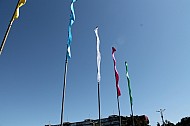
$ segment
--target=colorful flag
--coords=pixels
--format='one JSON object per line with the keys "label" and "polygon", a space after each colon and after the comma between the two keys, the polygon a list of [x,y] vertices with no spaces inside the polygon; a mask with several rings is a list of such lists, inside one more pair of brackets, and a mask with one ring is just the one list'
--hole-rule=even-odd
{"label": "colorful flag", "polygon": [[71,28],[75,20],[74,6],[74,2],[76,2],[76,0],[72,0],[71,6],[70,9],[71,7],[70,21],[68,31],[68,36],[67,49],[67,57],[70,58],[71,58],[71,49],[70,48],[72,40],[72,35]]}
{"label": "colorful flag", "polygon": [[26,0],[20,0],[17,7],[16,11],[14,15],[14,19],[17,19],[19,16],[19,8],[25,4],[26,2]]}
{"label": "colorful flag", "polygon": [[119,76],[118,72],[116,68],[116,60],[114,54],[114,53],[116,50],[113,46],[112,49],[112,54],[114,65],[115,76],[116,82],[117,96],[121,96],[121,93],[120,88],[118,83],[119,81]]}
{"label": "colorful flag", "polygon": [[129,94],[130,98],[130,102],[131,106],[133,105],[133,101],[132,96],[130,84],[130,80],[128,72],[128,65],[126,61],[125,62],[126,69],[126,73],[128,84]]}
{"label": "colorful flag", "polygon": [[98,28],[97,26],[95,30],[94,30],[96,35],[97,41],[97,81],[100,82],[100,77],[101,79],[100,72],[100,65],[101,59],[100,46],[100,41],[98,33]]}

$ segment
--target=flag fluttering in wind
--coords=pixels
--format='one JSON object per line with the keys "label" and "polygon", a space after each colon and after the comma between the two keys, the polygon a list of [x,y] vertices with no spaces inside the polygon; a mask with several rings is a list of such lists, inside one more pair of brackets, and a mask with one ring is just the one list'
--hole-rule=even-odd
{"label": "flag fluttering in wind", "polygon": [[128,65],[126,61],[125,60],[126,71],[126,75],[128,83],[129,94],[130,98],[130,102],[131,106],[133,105],[133,101],[132,96],[130,84],[130,80],[128,72]]}
{"label": "flag fluttering in wind", "polygon": [[68,31],[68,36],[67,49],[67,57],[70,58],[71,58],[71,49],[70,48],[72,40],[72,35],[71,28],[75,20],[74,6],[74,2],[76,2],[76,0],[72,0],[71,7],[70,6],[71,10],[70,19]]}
{"label": "flag fluttering in wind", "polygon": [[96,27],[94,31],[96,36],[97,44],[97,75],[98,89],[98,104],[99,118],[99,126],[101,126],[101,117],[100,102],[100,78],[101,80],[100,71],[100,64],[101,60],[100,45],[100,41],[98,33],[98,27]]}
{"label": "flag fluttering in wind", "polygon": [[69,25],[68,30],[68,35],[67,48],[66,57],[65,68],[64,77],[63,92],[62,101],[61,116],[61,126],[63,125],[64,107],[65,94],[66,88],[66,82],[67,74],[68,58],[71,58],[71,50],[70,48],[72,40],[72,31],[71,29],[73,24],[75,20],[74,6],[74,2],[78,1],[76,0],[72,0],[70,8],[71,10]]}
{"label": "flag fluttering in wind", "polygon": [[100,72],[100,65],[101,59],[100,46],[100,41],[98,33],[98,28],[97,26],[95,30],[94,30],[96,35],[97,45],[97,81],[100,82],[100,77],[101,79]]}
{"label": "flag fluttering in wind", "polygon": [[119,76],[118,72],[116,68],[116,60],[114,54],[114,53],[116,50],[113,46],[112,49],[112,55],[114,63],[114,69],[115,73],[116,85],[117,92],[117,96],[121,96],[121,93],[120,88],[118,83],[119,81]]}
{"label": "flag fluttering in wind", "polygon": [[26,0],[20,0],[17,7],[14,15],[14,19],[17,19],[19,16],[19,8],[25,4],[26,2]]}
{"label": "flag fluttering in wind", "polygon": [[135,126],[135,124],[133,114],[133,100],[131,90],[130,84],[130,80],[128,72],[128,65],[126,61],[125,60],[126,71],[126,75],[128,83],[129,96],[130,98],[131,110],[132,116],[131,114],[132,118],[132,125]]}
{"label": "flag fluttering in wind", "polygon": [[0,48],[0,56],[2,52],[5,44],[6,42],[6,40],[8,36],[13,23],[15,19],[17,19],[19,16],[19,8],[25,4],[26,2],[26,0],[18,0],[15,10],[10,21],[9,25],[5,34],[2,42]]}

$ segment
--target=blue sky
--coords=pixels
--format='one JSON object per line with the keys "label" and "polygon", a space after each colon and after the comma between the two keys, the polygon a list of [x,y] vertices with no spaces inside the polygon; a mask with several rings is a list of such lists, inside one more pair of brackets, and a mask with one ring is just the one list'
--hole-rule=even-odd
{"label": "blue sky", "polygon": [[[124,61],[127,61],[129,66],[129,72],[134,103],[134,115],[140,115],[144,114],[148,116],[152,125],[156,125],[156,123],[161,121],[159,113],[155,111],[165,107],[164,118],[175,123],[179,121],[183,117],[190,116],[189,88],[190,58],[189,60],[190,48],[190,23],[189,10],[190,1],[186,0],[118,0],[120,1],[112,0],[107,1],[101,0],[79,0],[74,4],[75,8],[76,20],[72,27],[73,41],[71,46],[72,58],[69,60],[65,104],[64,120],[72,122],[75,121],[81,121],[87,118],[98,119],[96,63],[96,37],[94,31],[95,27],[99,25],[100,49],[102,58],[101,65],[101,113],[102,117],[107,117],[112,114],[118,114],[116,96],[114,72],[111,54],[111,47],[114,46],[117,50],[115,54],[117,62],[117,67],[120,77],[119,83],[122,93],[120,100],[121,114],[125,116],[130,116],[130,107]],[[42,126],[49,123],[54,124],[60,123],[61,100],[62,94],[64,68],[70,11],[70,0],[65,1],[29,0],[20,10],[20,15],[19,19],[15,20],[12,27],[2,54],[0,57],[0,126],[19,125],[38,126]],[[18,0],[0,0],[0,40],[2,40]]]}

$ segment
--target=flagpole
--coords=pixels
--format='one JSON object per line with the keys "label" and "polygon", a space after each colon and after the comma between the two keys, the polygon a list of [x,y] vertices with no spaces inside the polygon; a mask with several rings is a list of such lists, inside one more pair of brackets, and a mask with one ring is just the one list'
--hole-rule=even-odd
{"label": "flagpole", "polygon": [[119,119],[119,126],[121,126],[121,121],[120,108],[119,97],[117,93],[117,97],[118,107]]}
{"label": "flagpole", "polygon": [[119,118],[119,126],[121,126],[121,119],[120,110],[119,97],[121,94],[118,82],[119,82],[119,76],[118,72],[116,68],[116,60],[114,54],[114,53],[116,50],[113,46],[112,49],[112,56],[114,64],[115,77],[116,81],[116,85],[117,97],[118,106]]}
{"label": "flagpole", "polygon": [[[64,117],[64,113],[63,112],[64,112],[64,100],[65,100],[65,93],[66,93],[66,77],[67,77],[67,68],[68,68],[68,58],[66,54],[66,60],[65,60],[64,84],[63,84],[63,94],[62,94],[61,123],[60,123],[60,126],[63,126],[63,117]],[[67,53],[66,53],[67,54]]]}
{"label": "flagpole", "polygon": [[97,52],[97,75],[98,89],[98,107],[99,119],[98,123],[99,121],[99,126],[101,126],[101,116],[100,101],[100,77],[101,79],[100,74],[100,69],[101,55],[99,47],[100,49],[100,41],[98,33],[98,26],[97,26],[94,31],[96,36],[97,44],[96,43],[97,49],[96,48]]}
{"label": "flagpole", "polygon": [[66,85],[67,72],[68,64],[68,58],[71,58],[71,52],[70,47],[72,40],[72,35],[71,28],[75,20],[74,7],[73,3],[77,1],[76,0],[72,0],[71,4],[71,8],[70,6],[71,10],[70,21],[68,31],[68,37],[67,48],[66,55],[65,66],[64,79],[63,92],[62,97],[62,101],[61,116],[61,121],[60,126],[63,126],[64,110],[64,103],[65,99]]}
{"label": "flagpole", "polygon": [[126,70],[126,74],[128,86],[129,94],[130,103],[131,111],[132,125],[133,126],[135,126],[133,112],[132,99],[132,98],[130,85],[130,81],[128,71],[128,66],[126,60],[125,62]]}
{"label": "flagpole", "polygon": [[99,126],[101,126],[101,112],[100,109],[101,111],[100,106],[100,83],[98,81],[98,104],[99,116]]}
{"label": "flagpole", "polygon": [[135,125],[134,121],[133,110],[132,105],[131,103],[131,107],[132,119],[132,126],[135,126],[134,123]]}
{"label": "flagpole", "polygon": [[[132,126],[135,126],[134,119],[133,111],[133,107],[131,103],[130,102],[131,112],[132,124]],[[130,93],[129,94],[130,96]]]}
{"label": "flagpole", "polygon": [[20,1],[21,0],[18,0],[17,4],[11,19],[6,32],[4,36],[3,40],[1,44],[0,51],[0,56],[2,52],[7,38],[11,28],[14,20],[14,16]]}

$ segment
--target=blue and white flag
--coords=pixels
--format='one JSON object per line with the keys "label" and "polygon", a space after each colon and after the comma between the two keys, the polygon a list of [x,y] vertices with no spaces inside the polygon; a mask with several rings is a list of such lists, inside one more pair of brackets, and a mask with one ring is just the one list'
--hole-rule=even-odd
{"label": "blue and white flag", "polygon": [[68,32],[68,36],[67,49],[67,57],[70,58],[71,58],[71,48],[70,48],[72,40],[72,34],[71,29],[73,24],[75,20],[74,6],[74,2],[76,2],[76,0],[72,0],[71,7],[71,12],[69,25]]}

